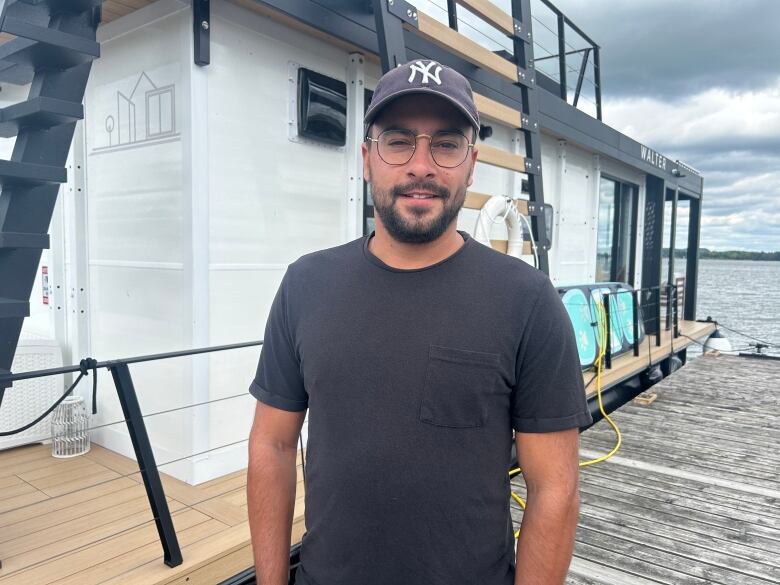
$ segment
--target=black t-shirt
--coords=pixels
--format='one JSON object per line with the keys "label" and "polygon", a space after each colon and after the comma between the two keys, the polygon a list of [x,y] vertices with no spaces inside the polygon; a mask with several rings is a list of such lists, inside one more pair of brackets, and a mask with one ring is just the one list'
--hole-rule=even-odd
{"label": "black t-shirt", "polygon": [[309,408],[305,519],[307,531],[303,539],[297,583],[307,585],[511,585],[514,571],[514,547],[509,510],[509,469],[513,428],[523,432],[547,432],[583,426],[590,422],[572,326],[555,289],[543,273],[514,258],[496,252],[460,232],[466,243],[449,258],[423,269],[401,270],[384,264],[368,250],[368,237],[305,256],[288,267],[271,309],[256,377],[249,390],[259,401],[291,412]]}

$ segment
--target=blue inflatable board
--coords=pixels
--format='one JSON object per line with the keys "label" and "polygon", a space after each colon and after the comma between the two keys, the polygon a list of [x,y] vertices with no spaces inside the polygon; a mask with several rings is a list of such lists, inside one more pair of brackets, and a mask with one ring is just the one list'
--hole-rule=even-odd
{"label": "blue inflatable board", "polygon": [[[610,305],[609,309],[610,313],[610,336],[611,346],[610,350],[613,355],[619,353],[623,348],[623,333],[618,313],[616,300],[614,295],[610,295]],[[598,322],[598,305],[603,303],[603,295],[612,292],[611,288],[607,287],[591,288],[591,309],[594,321]]]}
{"label": "blue inflatable board", "polygon": [[[558,290],[573,326],[577,342],[581,366],[587,368],[594,364],[598,354],[598,303],[603,303],[603,294],[610,293],[610,351],[613,357],[631,350],[635,337],[633,322],[633,290],[630,285],[619,283],[595,283],[558,288]],[[641,313],[639,319],[639,343],[644,339],[644,329]]]}
{"label": "blue inflatable board", "polygon": [[577,343],[581,366],[586,367],[592,365],[597,356],[597,330],[591,312],[588,300],[582,289],[574,288],[565,292],[561,299],[566,309],[573,326]]}
{"label": "blue inflatable board", "polygon": [[[633,317],[633,306],[632,291],[620,285],[617,290],[620,291],[612,298],[616,299],[618,322],[619,320],[626,343],[629,345],[633,344],[635,339]],[[642,319],[640,314],[638,321],[641,332],[642,326]]]}

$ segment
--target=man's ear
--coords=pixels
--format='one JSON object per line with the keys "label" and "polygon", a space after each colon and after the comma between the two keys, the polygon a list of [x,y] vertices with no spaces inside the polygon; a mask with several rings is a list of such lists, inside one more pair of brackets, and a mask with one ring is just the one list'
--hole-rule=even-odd
{"label": "man's ear", "polygon": [[478,156],[478,150],[475,146],[473,149],[472,147],[471,160],[472,162],[467,183],[467,186],[471,186],[473,182],[474,178],[474,173],[476,168],[476,164]]}
{"label": "man's ear", "polygon": [[362,159],[363,163],[363,177],[366,182],[371,182],[370,171],[370,167],[369,162],[370,152],[367,145],[367,142],[363,142],[361,146]]}

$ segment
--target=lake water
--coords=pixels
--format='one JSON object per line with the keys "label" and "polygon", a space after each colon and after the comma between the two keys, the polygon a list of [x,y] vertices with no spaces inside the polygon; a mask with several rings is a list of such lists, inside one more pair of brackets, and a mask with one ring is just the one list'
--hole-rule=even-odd
{"label": "lake water", "polygon": [[[773,344],[766,352],[775,355],[780,355],[780,262],[758,261],[700,260],[697,311],[697,318],[703,319],[709,316],[725,326]],[[743,349],[755,341],[723,329],[734,349]],[[676,267],[676,271],[684,270],[682,266]]]}

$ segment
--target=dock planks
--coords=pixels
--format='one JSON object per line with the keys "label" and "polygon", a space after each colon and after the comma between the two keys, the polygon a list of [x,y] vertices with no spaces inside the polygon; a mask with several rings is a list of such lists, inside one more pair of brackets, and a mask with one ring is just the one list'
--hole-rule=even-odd
{"label": "dock planks", "polygon": [[[702,356],[653,388],[659,398],[647,406],[631,402],[612,414],[623,435],[624,445],[613,459],[581,470],[581,512],[575,552],[567,585],[637,585],[654,584],[683,585],[764,585],[780,583],[780,449],[780,432],[777,425],[780,408],[780,362],[729,356],[712,357]],[[593,458],[608,451],[615,443],[611,428],[603,421],[581,435],[581,458]],[[513,482],[519,493],[524,494],[522,478]],[[517,522],[523,515],[516,507],[512,511]]]}

